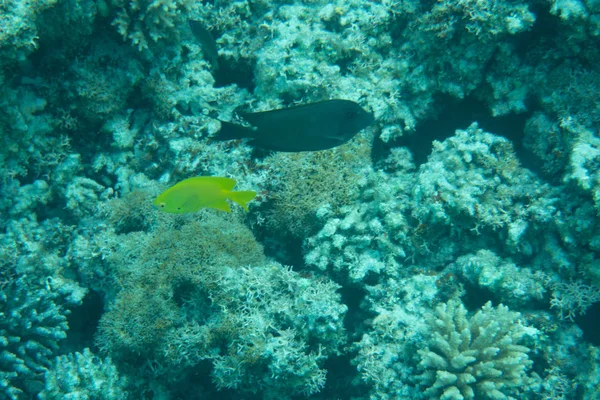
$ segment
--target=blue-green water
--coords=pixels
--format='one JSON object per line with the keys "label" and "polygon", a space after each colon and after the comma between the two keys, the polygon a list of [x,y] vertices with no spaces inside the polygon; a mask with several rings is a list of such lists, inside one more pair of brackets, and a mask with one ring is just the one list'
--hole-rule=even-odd
{"label": "blue-green water", "polygon": [[[0,399],[477,399],[600,399],[600,227],[599,40],[600,3],[592,1],[335,1],[45,0],[0,2],[0,342]],[[278,141],[294,133],[311,134],[312,147],[334,142],[335,147],[321,151],[279,152],[252,145],[248,140],[214,141],[223,121],[244,124],[243,115],[329,100],[348,99],[373,116],[375,121],[358,133],[338,130],[339,113],[322,110],[295,120],[277,120],[254,130]],[[230,213],[215,204],[196,212],[171,215],[152,206],[165,189],[194,176],[226,177],[236,180],[219,201],[233,198],[229,190],[257,192],[247,211],[232,201]],[[194,199],[209,197],[205,189],[193,191]]]}

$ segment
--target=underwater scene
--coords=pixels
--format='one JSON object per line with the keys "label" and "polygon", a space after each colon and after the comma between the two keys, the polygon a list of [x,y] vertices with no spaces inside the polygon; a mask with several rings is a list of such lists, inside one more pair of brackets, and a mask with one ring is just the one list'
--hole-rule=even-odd
{"label": "underwater scene", "polygon": [[0,0],[0,400],[257,400],[600,400],[600,0]]}

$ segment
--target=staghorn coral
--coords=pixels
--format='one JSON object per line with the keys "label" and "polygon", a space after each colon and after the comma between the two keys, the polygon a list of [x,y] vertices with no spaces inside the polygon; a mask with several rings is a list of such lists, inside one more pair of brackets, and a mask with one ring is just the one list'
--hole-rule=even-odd
{"label": "staghorn coral", "polygon": [[580,281],[576,281],[566,282],[560,281],[550,283],[552,294],[552,298],[550,301],[550,308],[554,308],[561,320],[567,319],[573,321],[577,315],[584,315],[589,307],[600,300],[600,293],[597,286],[587,285]]}
{"label": "staghorn coral", "polygon": [[424,389],[424,394],[431,399],[461,400],[466,399],[515,399],[527,392],[529,378],[526,373],[533,363],[528,358],[529,348],[520,344],[526,335],[535,336],[538,331],[534,328],[528,328],[520,322],[520,313],[511,311],[506,307],[501,305],[495,308],[488,302],[476,313],[469,317],[465,308],[460,301],[451,300],[436,307],[435,315],[426,319],[430,334],[425,340],[426,347],[418,351],[421,359],[417,368],[422,372],[417,378],[418,385]]}
{"label": "staghorn coral", "polygon": [[[290,269],[275,263],[269,263],[264,266],[255,266],[251,268],[229,268],[217,278],[220,284],[209,294],[214,298],[213,305],[226,311],[221,313],[215,311],[191,323],[206,322],[198,329],[210,332],[193,340],[179,339],[170,344],[168,350],[177,361],[172,367],[179,365],[183,354],[187,363],[194,365],[203,359],[211,359],[214,366],[212,374],[217,387],[237,389],[241,393],[256,391],[263,393],[264,398],[272,399],[287,398],[292,395],[307,395],[319,392],[324,387],[326,371],[322,365],[331,354],[339,354],[340,346],[347,340],[341,323],[347,307],[339,302],[339,296],[334,292],[340,287],[331,281],[300,277]],[[193,298],[200,304],[206,300],[196,294]],[[173,337],[179,338],[179,330],[174,330]],[[234,313],[229,313],[225,310],[238,310]]]}

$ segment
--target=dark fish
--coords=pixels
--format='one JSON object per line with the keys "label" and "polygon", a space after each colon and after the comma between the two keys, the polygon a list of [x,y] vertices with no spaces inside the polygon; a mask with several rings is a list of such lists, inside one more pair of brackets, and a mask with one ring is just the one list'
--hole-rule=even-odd
{"label": "dark fish", "polygon": [[347,100],[328,100],[282,109],[240,115],[253,126],[246,127],[228,122],[221,121],[222,125],[221,129],[213,139],[218,140],[228,140],[246,138],[250,138],[252,144],[262,148],[279,151],[293,152],[323,150],[332,148],[345,143],[352,138],[360,131],[374,122],[374,116],[362,109],[357,103]]}
{"label": "dark fish", "polygon": [[217,48],[216,43],[212,35],[204,26],[201,22],[194,20],[189,20],[189,24],[191,31],[196,39],[201,45],[207,59],[211,65],[213,71],[215,71],[219,68],[218,61],[218,52]]}

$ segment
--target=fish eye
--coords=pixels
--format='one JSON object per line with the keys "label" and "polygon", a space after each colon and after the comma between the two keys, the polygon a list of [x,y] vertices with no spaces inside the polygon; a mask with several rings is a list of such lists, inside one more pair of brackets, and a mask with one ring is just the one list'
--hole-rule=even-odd
{"label": "fish eye", "polygon": [[346,117],[349,119],[355,118],[357,115],[358,114],[354,111],[349,111],[346,113]]}
{"label": "fish eye", "polygon": [[160,203],[159,207],[160,206],[162,208],[166,207],[165,206],[165,203]]}

